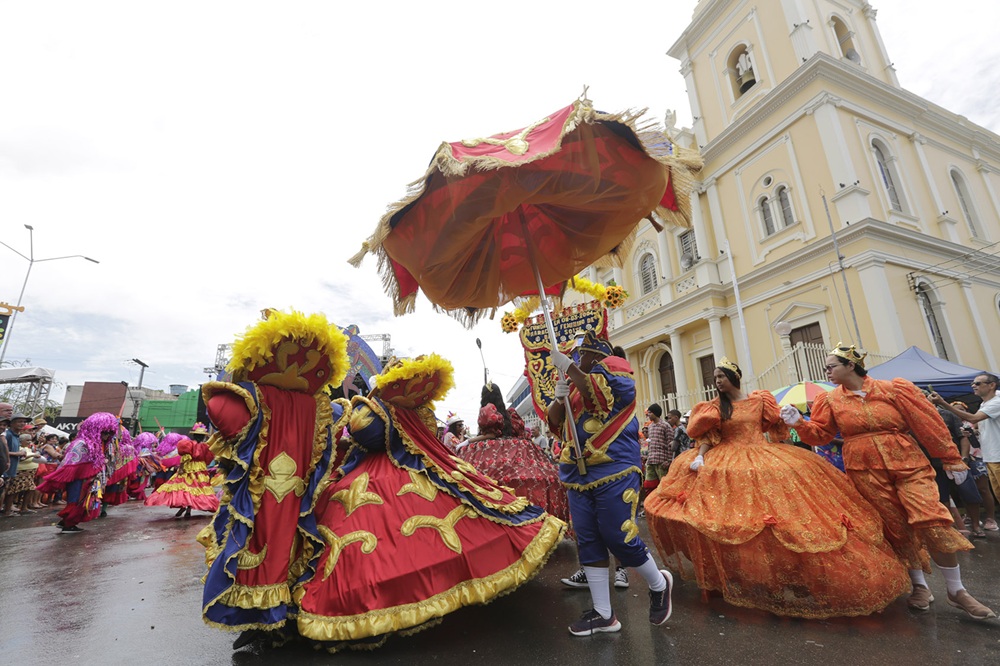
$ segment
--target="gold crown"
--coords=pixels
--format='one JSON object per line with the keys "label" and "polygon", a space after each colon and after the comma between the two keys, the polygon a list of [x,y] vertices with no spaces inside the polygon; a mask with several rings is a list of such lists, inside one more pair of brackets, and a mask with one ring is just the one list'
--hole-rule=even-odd
{"label": "gold crown", "polygon": [[855,364],[862,369],[864,368],[864,360],[867,355],[866,351],[857,349],[855,345],[845,346],[841,341],[836,346],[828,352],[830,354],[844,359]]}
{"label": "gold crown", "polygon": [[724,368],[733,372],[739,377],[742,378],[742,372],[738,365],[726,357],[724,355],[718,362],[718,367]]}

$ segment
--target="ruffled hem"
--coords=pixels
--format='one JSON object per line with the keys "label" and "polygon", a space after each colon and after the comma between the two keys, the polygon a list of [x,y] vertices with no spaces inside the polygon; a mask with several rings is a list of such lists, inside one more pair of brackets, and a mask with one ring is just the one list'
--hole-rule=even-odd
{"label": "ruffled hem", "polygon": [[373,610],[363,614],[335,617],[312,614],[299,610],[297,616],[299,631],[305,637],[320,641],[348,641],[417,629],[428,622],[446,615],[464,606],[488,603],[498,597],[511,592],[536,575],[558,545],[566,528],[565,523],[555,517],[547,516],[539,531],[517,561],[500,571],[484,578],[464,581],[443,592],[422,601],[389,608]]}
{"label": "ruffled hem", "polygon": [[79,463],[77,464],[70,464],[60,465],[57,469],[46,476],[41,483],[36,486],[36,490],[43,492],[55,492],[63,489],[65,485],[77,480],[92,478],[97,474],[92,464],[88,463]]}
{"label": "ruffled hem", "polygon": [[215,512],[219,507],[219,499],[214,493],[197,495],[183,491],[165,492],[158,490],[144,501],[146,506],[168,506],[172,508],[185,508],[189,507],[196,510]]}

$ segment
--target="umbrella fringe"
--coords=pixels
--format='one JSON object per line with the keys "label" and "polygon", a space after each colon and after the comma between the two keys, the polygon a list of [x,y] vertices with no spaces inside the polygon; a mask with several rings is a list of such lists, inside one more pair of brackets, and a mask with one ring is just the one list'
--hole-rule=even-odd
{"label": "umbrella fringe", "polygon": [[[447,177],[461,177],[471,168],[486,171],[518,166],[551,156],[561,150],[563,137],[577,128],[580,123],[613,122],[625,125],[634,135],[644,153],[669,169],[678,210],[671,210],[659,204],[652,212],[667,224],[683,228],[691,228],[691,208],[690,193],[698,180],[694,174],[702,168],[703,160],[697,150],[681,147],[666,135],[656,121],[642,119],[648,109],[630,109],[617,113],[596,112],[588,101],[577,100],[564,125],[559,140],[551,150],[525,161],[514,163],[487,156],[476,157],[463,161],[454,159],[449,142],[442,143],[422,176],[408,185],[406,196],[388,207],[371,236],[363,242],[360,250],[347,261],[357,269],[367,254],[372,253],[378,255],[378,268],[385,292],[393,299],[395,315],[413,312],[415,308],[415,293],[402,298],[391,261],[382,245],[392,230],[390,222],[395,215],[422,196],[432,175],[437,172]],[[446,309],[434,305],[435,309],[449,314],[469,328],[484,317],[493,318],[498,309],[514,298],[514,296],[493,308],[477,309]],[[634,229],[616,248],[593,264],[598,267],[622,267],[635,241],[636,233]]]}

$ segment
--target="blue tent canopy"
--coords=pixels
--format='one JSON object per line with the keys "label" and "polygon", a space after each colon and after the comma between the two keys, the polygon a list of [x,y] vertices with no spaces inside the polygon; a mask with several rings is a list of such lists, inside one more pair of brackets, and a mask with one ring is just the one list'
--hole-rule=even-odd
{"label": "blue tent canopy", "polygon": [[899,377],[906,379],[923,389],[931,385],[935,391],[945,398],[967,395],[971,392],[970,383],[984,370],[956,364],[932,355],[914,346],[890,360],[869,369],[867,374],[876,379],[888,380]]}

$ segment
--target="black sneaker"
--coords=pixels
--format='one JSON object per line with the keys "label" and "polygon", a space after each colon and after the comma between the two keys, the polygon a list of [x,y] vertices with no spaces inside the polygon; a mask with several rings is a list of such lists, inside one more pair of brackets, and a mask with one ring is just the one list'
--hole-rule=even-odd
{"label": "black sneaker", "polygon": [[659,570],[664,578],[666,585],[665,589],[661,591],[649,591],[650,601],[649,619],[652,625],[662,625],[670,618],[672,611],[671,595],[672,591],[672,576],[670,572],[665,570]]}
{"label": "black sneaker", "polygon": [[68,527],[63,527],[59,534],[75,534],[80,533],[85,530],[76,526],[70,526]]}
{"label": "black sneaker", "polygon": [[588,582],[585,570],[582,567],[571,576],[567,578],[562,578],[561,581],[566,586],[577,589],[588,588]]}
{"label": "black sneaker", "polygon": [[620,631],[621,625],[612,612],[611,618],[605,619],[595,609],[591,609],[583,613],[580,619],[569,626],[569,632],[575,636],[588,636],[598,633],[612,633]]}
{"label": "black sneaker", "polygon": [[629,579],[627,570],[623,567],[617,567],[614,576],[614,587],[622,589],[627,589],[629,586]]}

